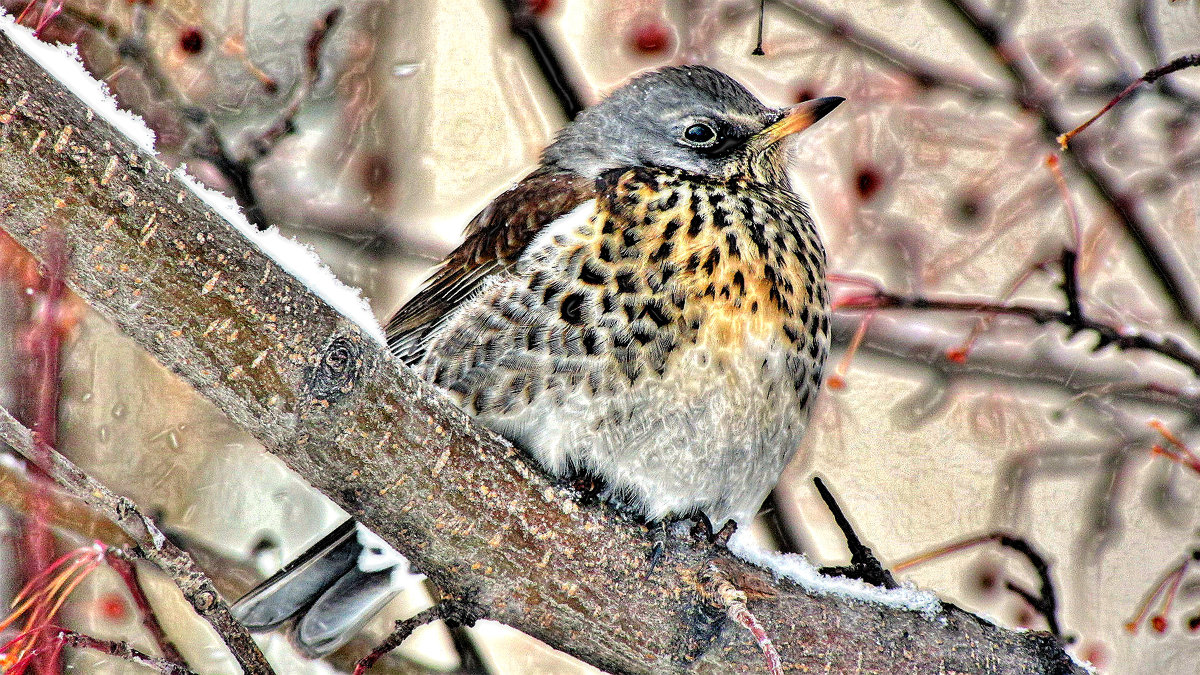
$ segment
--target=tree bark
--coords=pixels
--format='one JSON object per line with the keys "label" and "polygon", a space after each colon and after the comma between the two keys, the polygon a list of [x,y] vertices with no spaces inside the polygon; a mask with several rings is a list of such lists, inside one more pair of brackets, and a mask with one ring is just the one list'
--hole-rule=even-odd
{"label": "tree bark", "polygon": [[818,596],[706,544],[672,542],[662,564],[646,579],[650,542],[644,529],[601,506],[581,507],[524,460],[506,440],[473,424],[466,414],[391,359],[386,349],[332,309],[207,206],[161,162],[140,152],[9,41],[0,37],[0,226],[40,257],[43,230],[60,227],[71,250],[70,287],[311,483],[411,559],[448,597],[472,600],[497,619],[604,670],[634,673],[699,672],[763,672],[763,655],[747,633],[728,621],[700,593],[698,576],[712,561],[745,586],[766,589],[748,604],[772,637],[787,670],[829,673],[1084,673],[1048,634],[1004,630],[948,604],[934,616],[833,596]]}

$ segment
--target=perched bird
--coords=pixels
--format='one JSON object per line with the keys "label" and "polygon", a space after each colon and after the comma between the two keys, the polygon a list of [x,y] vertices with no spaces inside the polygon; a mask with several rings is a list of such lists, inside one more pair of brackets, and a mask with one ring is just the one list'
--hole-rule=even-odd
{"label": "perched bird", "polygon": [[[553,476],[591,475],[604,485],[602,496],[654,521],[703,514],[715,528],[752,519],[800,444],[828,351],[829,329],[824,250],[807,208],[790,189],[783,139],[808,127],[843,101],[834,96],[779,109],[767,107],[732,78],[707,66],[669,67],[639,76],[578,116],[545,151],[538,169],[496,199],[471,221],[461,244],[386,325],[393,354],[453,398],[480,423],[504,435]],[[364,605],[391,597],[378,563],[380,553],[347,524],[340,533],[238,602],[235,611],[253,629],[270,629],[299,614],[293,640],[310,655],[328,652],[361,623]],[[350,572],[358,582],[338,581]]]}

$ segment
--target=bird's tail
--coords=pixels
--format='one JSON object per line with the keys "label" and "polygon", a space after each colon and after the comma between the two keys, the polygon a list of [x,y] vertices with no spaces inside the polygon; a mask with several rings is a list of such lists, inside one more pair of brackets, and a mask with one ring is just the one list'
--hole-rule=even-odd
{"label": "bird's tail", "polygon": [[347,641],[376,613],[402,589],[421,577],[409,574],[407,560],[375,535],[350,519],[338,527],[277,573],[247,593],[232,606],[233,615],[251,631],[258,632],[273,630],[295,618],[288,630],[290,639],[302,653],[313,659],[332,652]]}

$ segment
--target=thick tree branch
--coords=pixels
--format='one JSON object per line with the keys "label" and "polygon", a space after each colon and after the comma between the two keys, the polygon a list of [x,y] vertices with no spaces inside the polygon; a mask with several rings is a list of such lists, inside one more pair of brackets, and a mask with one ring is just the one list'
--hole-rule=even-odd
{"label": "thick tree branch", "polygon": [[388,352],[281,269],[205,204],[164,165],[145,155],[90,112],[7,40],[0,37],[0,225],[37,255],[43,254],[40,232],[52,223],[62,228],[73,256],[68,282],[73,289],[311,483],[403,552],[449,598],[475,602],[491,616],[603,669],[625,672],[758,672],[763,653],[744,630],[722,630],[720,614],[701,594],[696,575],[714,561],[745,586],[763,589],[748,606],[772,635],[785,668],[821,671],[1044,673],[1083,673],[1047,634],[1007,631],[949,605],[932,615],[832,596],[817,596],[709,545],[674,541],[654,575],[645,578],[650,543],[643,529],[601,506],[581,507],[529,466],[505,440],[474,425],[464,413],[390,358]]}

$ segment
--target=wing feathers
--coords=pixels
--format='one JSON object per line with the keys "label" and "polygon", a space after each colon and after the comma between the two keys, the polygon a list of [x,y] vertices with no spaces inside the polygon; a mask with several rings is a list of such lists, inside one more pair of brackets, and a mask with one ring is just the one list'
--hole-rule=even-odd
{"label": "wing feathers", "polygon": [[418,293],[393,316],[386,328],[389,346],[395,355],[409,365],[419,362],[424,355],[427,339],[458,306],[476,293],[487,279],[513,265],[526,247],[542,229],[596,195],[594,181],[566,172],[540,169],[498,197],[470,222],[465,231],[466,239],[435,271]]}

